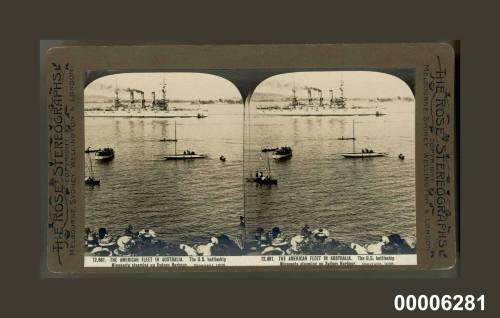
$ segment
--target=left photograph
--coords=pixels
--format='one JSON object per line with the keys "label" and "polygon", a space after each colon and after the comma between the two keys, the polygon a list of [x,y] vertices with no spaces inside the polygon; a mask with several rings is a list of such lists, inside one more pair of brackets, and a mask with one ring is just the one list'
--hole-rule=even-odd
{"label": "left photograph", "polygon": [[242,240],[238,221],[243,212],[243,103],[240,93],[232,83],[222,77],[201,73],[123,73],[99,78],[88,85],[84,92],[85,147],[85,199],[86,253],[93,256],[132,255],[199,255],[200,250],[225,240],[224,248],[239,250]]}

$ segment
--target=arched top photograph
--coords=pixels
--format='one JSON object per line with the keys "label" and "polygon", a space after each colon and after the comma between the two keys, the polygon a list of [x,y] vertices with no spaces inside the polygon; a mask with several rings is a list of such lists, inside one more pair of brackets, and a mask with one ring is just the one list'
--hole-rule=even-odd
{"label": "arched top photograph", "polygon": [[251,102],[256,108],[256,113],[262,115],[317,116],[366,116],[370,115],[379,116],[385,115],[388,111],[386,106],[396,104],[409,103],[414,104],[414,96],[410,87],[401,79],[393,75],[380,72],[366,71],[315,71],[313,72],[295,72],[276,75],[268,78],[260,83],[256,88],[251,97]]}
{"label": "arched top photograph", "polygon": [[218,76],[204,73],[182,72],[159,72],[155,73],[123,73],[104,76],[93,81],[86,86],[84,96],[86,117],[123,117],[160,118],[193,117],[204,118],[208,116],[213,105],[242,105],[242,100],[239,91],[230,81]]}

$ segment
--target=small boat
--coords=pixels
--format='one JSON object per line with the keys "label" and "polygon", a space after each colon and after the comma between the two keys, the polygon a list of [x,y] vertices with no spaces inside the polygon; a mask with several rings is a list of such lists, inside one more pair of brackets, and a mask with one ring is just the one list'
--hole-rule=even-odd
{"label": "small boat", "polygon": [[163,142],[174,142],[178,141],[175,139],[171,139],[163,138],[158,141]]}
{"label": "small boat", "polygon": [[292,151],[291,147],[286,146],[278,148],[275,152],[274,150],[273,156],[272,154],[273,159],[279,160],[283,160],[288,159],[291,157],[292,157]]}
{"label": "small boat", "polygon": [[219,159],[224,162],[226,161],[226,159],[224,155],[221,155]]}
{"label": "small boat", "polygon": [[384,157],[388,155],[388,153],[376,152],[370,149],[365,148],[360,152],[356,152],[355,147],[355,140],[356,140],[355,136],[354,123],[354,119],[353,122],[353,135],[352,139],[353,143],[352,148],[353,149],[351,153],[341,153],[341,154],[344,158],[353,159],[357,159],[380,157]]}
{"label": "small boat", "polygon": [[265,152],[272,152],[277,150],[279,148],[264,148],[260,151]]}
{"label": "small boat", "polygon": [[355,140],[355,138],[353,137],[345,137],[343,136],[336,139],[341,140]]}
{"label": "small boat", "polygon": [[174,154],[169,155],[165,155],[164,158],[166,160],[183,160],[200,159],[207,158],[208,156],[204,154],[198,154],[193,151],[189,150],[185,150],[182,154],[177,154],[177,146],[176,125],[176,121],[174,124]]}
{"label": "small boat", "polygon": [[99,149],[99,150],[95,152],[95,159],[103,162],[112,160],[114,157],[114,151],[112,148],[106,147],[107,148]]}
{"label": "small boat", "polygon": [[180,154],[168,155],[164,156],[164,159],[169,160],[181,160],[194,159],[198,159],[207,158],[207,155],[201,154],[197,154],[193,152],[192,152],[188,154]]}
{"label": "small boat", "polygon": [[402,154],[399,154],[398,158],[401,160],[404,160],[405,158],[406,157]]}
{"label": "small boat", "polygon": [[100,184],[100,180],[95,177],[94,174],[92,165],[92,161],[89,154],[89,176],[85,178],[85,185],[90,186],[99,186]]}
{"label": "small boat", "polygon": [[248,180],[256,183],[262,185],[277,185],[277,179],[275,179],[271,177],[265,177],[263,178],[249,178]]}
{"label": "small boat", "polygon": [[85,185],[92,186],[98,186],[100,185],[100,181],[99,179],[95,179],[95,178],[90,176],[85,178]]}
{"label": "small boat", "polygon": [[99,151],[101,149],[91,149],[91,147],[87,147],[89,148],[85,149],[85,153],[91,153]]}
{"label": "small boat", "polygon": [[267,176],[265,176],[261,173],[256,173],[255,177],[246,178],[247,182],[254,182],[260,185],[277,185],[278,182],[277,179],[273,178],[271,174],[270,164],[269,157],[267,157],[267,164],[268,162],[267,169]]}
{"label": "small boat", "polygon": [[346,153],[340,154],[345,158],[364,158],[381,157],[385,157],[389,154],[388,153],[372,152],[365,153],[361,153],[357,152],[359,153]]}

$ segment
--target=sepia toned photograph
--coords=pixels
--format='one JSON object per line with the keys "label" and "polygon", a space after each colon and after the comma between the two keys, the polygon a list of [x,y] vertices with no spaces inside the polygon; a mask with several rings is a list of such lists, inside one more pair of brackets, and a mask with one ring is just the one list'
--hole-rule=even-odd
{"label": "sepia toned photograph", "polygon": [[245,152],[245,208],[247,228],[271,239],[265,240],[258,235],[255,242],[258,251],[262,249],[262,242],[271,243],[263,250],[275,254],[289,253],[318,255],[329,254],[415,254],[416,234],[415,161],[415,101],[411,88],[404,82],[395,76],[378,72],[350,71],[326,71],[322,72],[299,72],[276,75],[260,83],[250,98],[246,121]]}
{"label": "sepia toned photograph", "polygon": [[85,91],[85,136],[87,161],[86,166],[87,170],[85,199],[87,235],[87,251],[93,255],[110,255],[114,253],[147,255],[163,254],[185,255],[193,252],[193,248],[217,233],[235,234],[239,224],[238,217],[243,209],[242,169],[243,115],[243,105],[237,89],[229,81],[212,75],[195,73],[152,73],[148,74],[121,74],[103,77],[90,84]]}
{"label": "sepia toned photograph", "polygon": [[85,182],[85,248],[87,256],[216,256],[415,254],[416,233],[415,182],[415,103],[411,87],[395,76],[378,72],[349,71],[287,73],[273,76],[262,81],[244,102],[236,86],[222,77],[201,73],[122,73],[98,78],[85,88],[84,105],[86,173]]}

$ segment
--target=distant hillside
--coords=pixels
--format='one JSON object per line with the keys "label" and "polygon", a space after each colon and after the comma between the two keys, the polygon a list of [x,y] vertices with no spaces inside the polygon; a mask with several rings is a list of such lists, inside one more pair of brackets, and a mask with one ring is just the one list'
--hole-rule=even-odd
{"label": "distant hillside", "polygon": [[251,98],[252,101],[284,101],[291,100],[291,96],[284,95],[276,93],[254,93]]}
{"label": "distant hillside", "polygon": [[109,102],[113,102],[113,99],[109,97],[100,95],[92,94],[85,94],[84,99],[86,103],[100,103]]}
{"label": "distant hillside", "polygon": [[[255,102],[283,101],[292,101],[292,96],[288,95],[284,95],[276,93],[256,93],[252,95],[251,100]],[[381,102],[390,102],[398,100],[401,101],[412,101],[415,99],[411,97],[404,97],[400,96],[392,97],[386,97],[380,98],[382,97],[372,98],[362,98],[358,97],[350,98],[348,96],[344,96],[349,100],[356,101],[356,100],[360,101]],[[299,97],[298,100],[307,100],[303,97]],[[329,100],[329,97],[323,99],[325,100]],[[316,101],[317,97],[314,98]]]}

